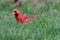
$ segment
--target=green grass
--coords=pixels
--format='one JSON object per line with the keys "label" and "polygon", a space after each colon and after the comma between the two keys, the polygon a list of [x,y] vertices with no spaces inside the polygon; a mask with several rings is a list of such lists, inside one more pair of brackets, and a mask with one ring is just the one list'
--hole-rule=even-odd
{"label": "green grass", "polygon": [[12,3],[9,2],[7,3],[3,3],[5,4],[0,3],[0,40],[60,40],[60,1],[59,3],[55,2],[51,2],[46,4],[43,6],[36,5],[33,3],[28,2],[24,3],[23,2],[21,6],[17,6],[17,9],[18,8],[23,12],[21,13],[31,14],[36,13],[40,15],[34,18],[28,22],[21,24],[23,23],[20,23],[16,22],[15,17],[14,19],[14,15],[12,15],[12,10],[16,8],[16,7],[13,7],[9,5]]}

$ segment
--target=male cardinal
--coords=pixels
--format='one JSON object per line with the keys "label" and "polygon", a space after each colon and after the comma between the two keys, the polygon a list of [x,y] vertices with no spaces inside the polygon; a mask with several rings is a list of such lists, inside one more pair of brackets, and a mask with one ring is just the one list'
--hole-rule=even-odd
{"label": "male cardinal", "polygon": [[33,18],[34,17],[39,15],[37,14],[28,15],[26,14],[22,14],[22,12],[18,9],[14,9],[13,11],[13,15],[14,14],[17,21],[17,22],[21,22],[22,23],[27,22]]}

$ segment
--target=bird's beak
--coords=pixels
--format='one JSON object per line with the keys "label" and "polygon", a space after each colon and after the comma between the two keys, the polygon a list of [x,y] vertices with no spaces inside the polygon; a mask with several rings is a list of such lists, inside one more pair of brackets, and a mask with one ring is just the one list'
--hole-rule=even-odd
{"label": "bird's beak", "polygon": [[15,14],[13,11],[12,14]]}

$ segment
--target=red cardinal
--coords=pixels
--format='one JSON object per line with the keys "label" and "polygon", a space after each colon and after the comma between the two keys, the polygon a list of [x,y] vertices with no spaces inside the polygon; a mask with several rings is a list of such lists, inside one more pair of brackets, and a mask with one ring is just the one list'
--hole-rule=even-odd
{"label": "red cardinal", "polygon": [[17,21],[18,22],[19,22],[23,23],[28,21],[32,19],[34,17],[39,15],[37,14],[28,15],[26,14],[22,14],[22,12],[18,9],[14,9],[13,11],[13,15],[14,14]]}

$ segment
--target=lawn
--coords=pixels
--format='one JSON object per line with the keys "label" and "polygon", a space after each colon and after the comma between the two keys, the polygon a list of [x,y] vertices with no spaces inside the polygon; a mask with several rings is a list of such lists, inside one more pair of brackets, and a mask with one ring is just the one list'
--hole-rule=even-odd
{"label": "lawn", "polygon": [[[60,40],[60,1],[56,1],[58,0],[54,1],[53,1],[45,3],[44,2],[35,4],[35,3],[27,1],[28,2],[22,2],[20,6],[15,6],[17,7],[12,6],[11,7],[12,3],[11,1],[7,1],[3,2],[5,1],[0,1],[0,40]],[[15,19],[14,15],[12,13],[13,8],[14,9],[17,8],[21,10],[23,14],[24,13],[29,14],[38,13],[36,14],[40,15],[34,18],[28,22],[21,24],[23,23],[18,23]]]}

